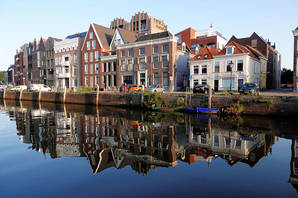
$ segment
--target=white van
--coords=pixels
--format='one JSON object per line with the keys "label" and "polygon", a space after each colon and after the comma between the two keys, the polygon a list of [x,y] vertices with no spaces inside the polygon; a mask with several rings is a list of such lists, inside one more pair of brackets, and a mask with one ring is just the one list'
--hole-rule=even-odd
{"label": "white van", "polygon": [[38,90],[46,92],[47,91],[51,91],[51,88],[43,84],[31,84],[30,89],[30,91],[40,91]]}

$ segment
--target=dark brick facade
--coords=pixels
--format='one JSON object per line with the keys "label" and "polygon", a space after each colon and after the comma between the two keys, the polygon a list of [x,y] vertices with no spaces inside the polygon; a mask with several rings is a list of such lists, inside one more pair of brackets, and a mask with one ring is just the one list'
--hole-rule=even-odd
{"label": "dark brick facade", "polygon": [[14,58],[14,84],[17,85],[24,85],[24,66],[25,68],[23,60],[24,53],[22,49],[20,49],[17,53]]}

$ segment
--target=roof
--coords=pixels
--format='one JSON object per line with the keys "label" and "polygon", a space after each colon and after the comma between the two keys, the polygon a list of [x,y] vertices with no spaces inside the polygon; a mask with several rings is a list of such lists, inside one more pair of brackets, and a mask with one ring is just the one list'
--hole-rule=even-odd
{"label": "roof", "polygon": [[[258,59],[258,56],[257,56],[253,53],[252,52],[249,48],[236,42],[232,41],[228,43],[227,42],[226,47],[230,46],[234,46],[235,47],[234,50],[233,54],[241,54],[245,53],[254,58]],[[225,48],[223,49],[222,49],[218,55],[226,55],[226,48]]]}
{"label": "roof", "polygon": [[78,33],[67,36],[66,39],[71,39],[79,37],[80,38],[85,38],[85,37],[87,33],[88,32],[80,32],[82,33]]}
{"label": "roof", "polygon": [[128,43],[135,42],[139,36],[139,34],[137,33],[128,31],[121,28],[117,28],[119,31],[121,35],[124,40],[125,43]]}
{"label": "roof", "polygon": [[294,30],[298,30],[298,25],[297,28]]}
{"label": "roof", "polygon": [[139,37],[138,38],[136,41],[136,42],[149,40],[153,40],[157,39],[164,38],[172,36],[172,35],[169,31],[165,31],[165,32],[156,33],[152,34],[143,35]]}
{"label": "roof", "polygon": [[[213,48],[208,46],[206,46],[200,50],[192,59],[192,61],[200,60],[204,60],[213,59],[213,56],[215,56],[219,54],[220,50],[218,49]],[[204,56],[206,55],[208,54],[208,56]]]}
{"label": "roof", "polygon": [[247,48],[258,57],[261,57],[266,59],[266,58],[260,51],[255,48],[252,47],[248,45],[246,45]]}
{"label": "roof", "polygon": [[115,30],[109,28],[96,24],[93,23],[94,30],[96,33],[96,34],[99,38],[103,48],[108,49],[109,49],[110,44]]}

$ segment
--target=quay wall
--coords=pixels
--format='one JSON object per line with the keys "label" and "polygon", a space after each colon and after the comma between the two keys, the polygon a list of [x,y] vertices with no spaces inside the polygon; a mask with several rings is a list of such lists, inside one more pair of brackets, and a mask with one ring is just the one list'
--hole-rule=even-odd
{"label": "quay wall", "polygon": [[[120,107],[127,107],[146,108],[146,96],[139,93],[100,92],[95,93],[53,92],[22,92],[24,93],[7,91],[5,93],[0,91],[0,99],[20,101],[25,101],[42,102],[62,104],[71,104],[92,105]],[[212,98],[212,107],[241,106],[241,110],[243,114],[252,115],[260,115],[297,116],[298,114],[298,97],[262,96],[224,95],[214,95]],[[158,100],[163,101],[163,106],[173,107],[177,106],[194,107],[208,107],[208,96],[204,95],[190,95],[170,93],[165,93],[163,94],[158,94]]]}

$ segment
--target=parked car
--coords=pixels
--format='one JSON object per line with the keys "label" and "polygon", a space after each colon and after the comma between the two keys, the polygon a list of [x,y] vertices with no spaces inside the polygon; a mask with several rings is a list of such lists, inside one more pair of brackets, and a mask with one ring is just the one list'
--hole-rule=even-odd
{"label": "parked car", "polygon": [[156,92],[163,92],[166,90],[160,85],[152,85],[147,88],[146,89],[147,91]]}
{"label": "parked car", "polygon": [[27,89],[27,86],[25,85],[20,85],[16,86],[10,89],[13,91],[19,91]]}
{"label": "parked car", "polygon": [[[193,89],[193,93],[201,93],[208,94],[209,88],[210,87],[206,84],[197,84],[199,85],[195,85],[195,87]],[[212,89],[213,94],[214,92],[214,90]]]}
{"label": "parked car", "polygon": [[239,92],[243,94],[250,94],[259,95],[259,87],[254,83],[246,83],[240,88]]}
{"label": "parked car", "polygon": [[[129,85],[128,91],[141,91],[142,89],[142,85]],[[145,91],[145,88],[144,89]]]}
{"label": "parked car", "polygon": [[44,92],[51,91],[51,88],[46,85],[42,84],[31,84],[30,89],[32,91],[39,91],[39,90]]}

